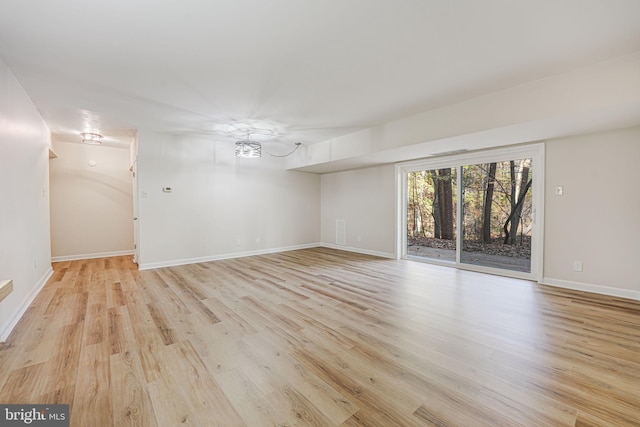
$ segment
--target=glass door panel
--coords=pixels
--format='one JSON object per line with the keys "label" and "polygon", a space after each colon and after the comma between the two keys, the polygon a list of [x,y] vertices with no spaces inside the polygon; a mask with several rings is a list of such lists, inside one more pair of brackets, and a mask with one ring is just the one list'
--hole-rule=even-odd
{"label": "glass door panel", "polygon": [[463,212],[460,263],[523,272],[531,272],[531,245],[533,225],[532,216],[533,169],[531,157],[516,160],[468,165],[462,166],[462,206]]}
{"label": "glass door panel", "polygon": [[406,255],[445,261],[456,262],[457,211],[457,168],[444,168],[438,169],[407,172],[407,188]]}

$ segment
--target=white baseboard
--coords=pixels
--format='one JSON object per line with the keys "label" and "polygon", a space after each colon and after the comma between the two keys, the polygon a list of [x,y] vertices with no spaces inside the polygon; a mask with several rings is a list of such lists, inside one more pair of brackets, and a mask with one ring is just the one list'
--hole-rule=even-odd
{"label": "white baseboard", "polygon": [[90,259],[102,258],[120,256],[124,256],[133,255],[134,253],[131,249],[126,251],[119,251],[107,252],[88,254],[84,254],[64,256],[52,257],[51,261],[53,262],[72,261]]}
{"label": "white baseboard", "polygon": [[559,287],[574,290],[594,293],[623,298],[636,300],[640,300],[640,291],[631,290],[591,284],[582,283],[544,277],[540,283],[546,285]]}
{"label": "white baseboard", "polygon": [[0,342],[4,342],[9,336],[26,311],[40,291],[45,285],[54,272],[51,266],[49,268],[37,283],[37,284],[18,307],[17,310],[8,323],[0,333]]}
{"label": "white baseboard", "polygon": [[335,244],[331,243],[322,243],[318,246],[322,247],[340,250],[368,255],[376,256],[384,258],[396,259],[395,254],[386,252],[376,251],[365,249],[348,246]]}
{"label": "white baseboard", "polygon": [[142,263],[138,265],[138,270],[144,270],[176,266],[213,261],[260,255],[283,252],[294,250],[312,248],[322,246],[318,243],[314,243],[310,244],[306,244],[284,247],[274,248],[252,251],[238,252],[202,257],[147,263]]}

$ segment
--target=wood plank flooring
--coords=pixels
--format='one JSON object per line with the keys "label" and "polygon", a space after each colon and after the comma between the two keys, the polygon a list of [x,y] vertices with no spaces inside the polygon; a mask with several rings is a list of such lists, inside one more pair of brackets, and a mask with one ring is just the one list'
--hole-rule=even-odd
{"label": "wood plank flooring", "polygon": [[0,350],[0,403],[70,403],[72,426],[424,426],[640,426],[640,302],[556,289],[527,282],[401,260],[397,261],[319,248],[138,272],[128,256],[54,264],[54,274]]}

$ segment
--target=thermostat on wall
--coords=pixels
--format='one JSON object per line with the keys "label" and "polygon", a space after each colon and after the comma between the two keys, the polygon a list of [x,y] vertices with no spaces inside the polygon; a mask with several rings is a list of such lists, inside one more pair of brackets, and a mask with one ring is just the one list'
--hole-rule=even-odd
{"label": "thermostat on wall", "polygon": [[162,191],[168,193],[172,192],[172,187],[163,187]]}

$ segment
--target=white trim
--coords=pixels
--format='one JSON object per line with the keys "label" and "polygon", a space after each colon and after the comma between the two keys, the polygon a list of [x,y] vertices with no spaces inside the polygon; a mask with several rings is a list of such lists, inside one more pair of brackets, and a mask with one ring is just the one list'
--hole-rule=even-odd
{"label": "white trim", "polygon": [[427,264],[453,268],[457,268],[456,261],[452,261],[439,259],[435,258],[428,258],[419,256],[404,254],[403,259],[415,262],[419,262]]}
{"label": "white trim", "polygon": [[484,266],[480,265],[472,264],[466,264],[461,262],[456,266],[462,270],[471,271],[498,276],[508,277],[533,282],[539,282],[534,278],[532,278],[532,273],[514,270],[504,269]]}
{"label": "white trim", "polygon": [[550,278],[545,277],[540,283],[546,285],[568,289],[605,295],[629,299],[640,301],[640,291],[636,291],[627,289],[616,288],[607,286],[583,283]]}
{"label": "white trim", "polygon": [[402,165],[396,163],[395,168],[396,178],[396,190],[395,194],[396,206],[396,215],[395,219],[396,223],[395,237],[396,241],[396,259],[400,259],[407,258],[407,227],[406,223],[408,214],[407,209],[407,203],[405,203],[405,199],[408,183],[407,175],[408,171],[404,169]]}
{"label": "white trim", "polygon": [[459,264],[455,261],[451,261],[433,258],[429,258],[412,255],[408,255],[403,258],[410,261],[421,262],[427,264],[436,265],[485,274],[490,274],[496,276],[502,276],[532,282],[537,282],[531,278],[529,272],[522,272],[514,270],[510,270],[504,269],[487,267],[479,265],[459,263]]}
{"label": "white trim", "polygon": [[52,257],[51,261],[53,262],[72,261],[90,259],[103,258],[119,256],[124,256],[133,255],[134,253],[131,249],[126,251],[118,251],[87,254],[72,255],[64,256]]}
{"label": "white trim", "polygon": [[342,245],[340,245],[329,243],[322,243],[318,246],[321,247],[339,250],[375,256],[379,257],[392,259],[396,259],[396,255],[394,253],[386,252],[376,251],[365,249]]}
{"label": "white trim", "polygon": [[45,285],[54,272],[51,266],[49,268],[37,283],[36,285],[26,297],[24,301],[18,307],[18,309],[9,321],[5,327],[0,333],[0,342],[5,342],[13,330],[33,301],[40,291]]}
{"label": "white trim", "polygon": [[430,169],[450,168],[472,164],[507,161],[512,160],[515,158],[532,157],[538,155],[540,149],[544,149],[545,141],[533,142],[495,148],[490,148],[466,152],[459,154],[426,157],[421,159],[402,162],[397,164],[403,172],[412,172],[424,170],[425,165]]}
{"label": "white trim", "polygon": [[140,205],[138,193],[138,186],[137,143],[132,143],[131,150],[136,150],[132,154],[133,158],[132,169],[132,187],[133,195],[132,199],[133,209],[133,239],[134,243],[133,258],[133,262],[137,264],[140,257],[140,232],[139,207]]}
{"label": "white trim", "polygon": [[403,188],[407,185],[405,181],[407,176],[406,174],[401,174],[398,165],[395,165],[394,190],[394,200],[396,200],[396,208],[394,212],[395,229],[394,230],[394,243],[395,241],[394,250],[395,252],[394,259],[398,260],[402,258],[406,255],[406,246],[403,242],[403,234],[406,234],[403,229],[403,222],[401,218],[406,218],[406,206],[402,203],[397,202],[403,193]]}
{"label": "white trim", "polygon": [[531,271],[534,276],[534,280],[538,281],[542,280],[544,268],[544,263],[545,209],[545,202],[546,196],[545,192],[546,184],[546,141],[535,145],[538,151],[539,149],[538,157],[532,157],[534,164],[534,175],[533,190],[537,198],[532,205],[532,218],[535,228],[541,232],[532,235],[532,250],[536,250],[537,256],[531,256]]}
{"label": "white trim", "polygon": [[142,263],[138,265],[138,270],[145,270],[183,265],[190,264],[213,261],[237,258],[290,251],[295,250],[312,248],[321,246],[321,243],[310,243],[312,244],[307,244],[284,247],[267,249],[254,251],[239,252],[229,253],[218,255],[185,259],[172,260],[148,263]]}

